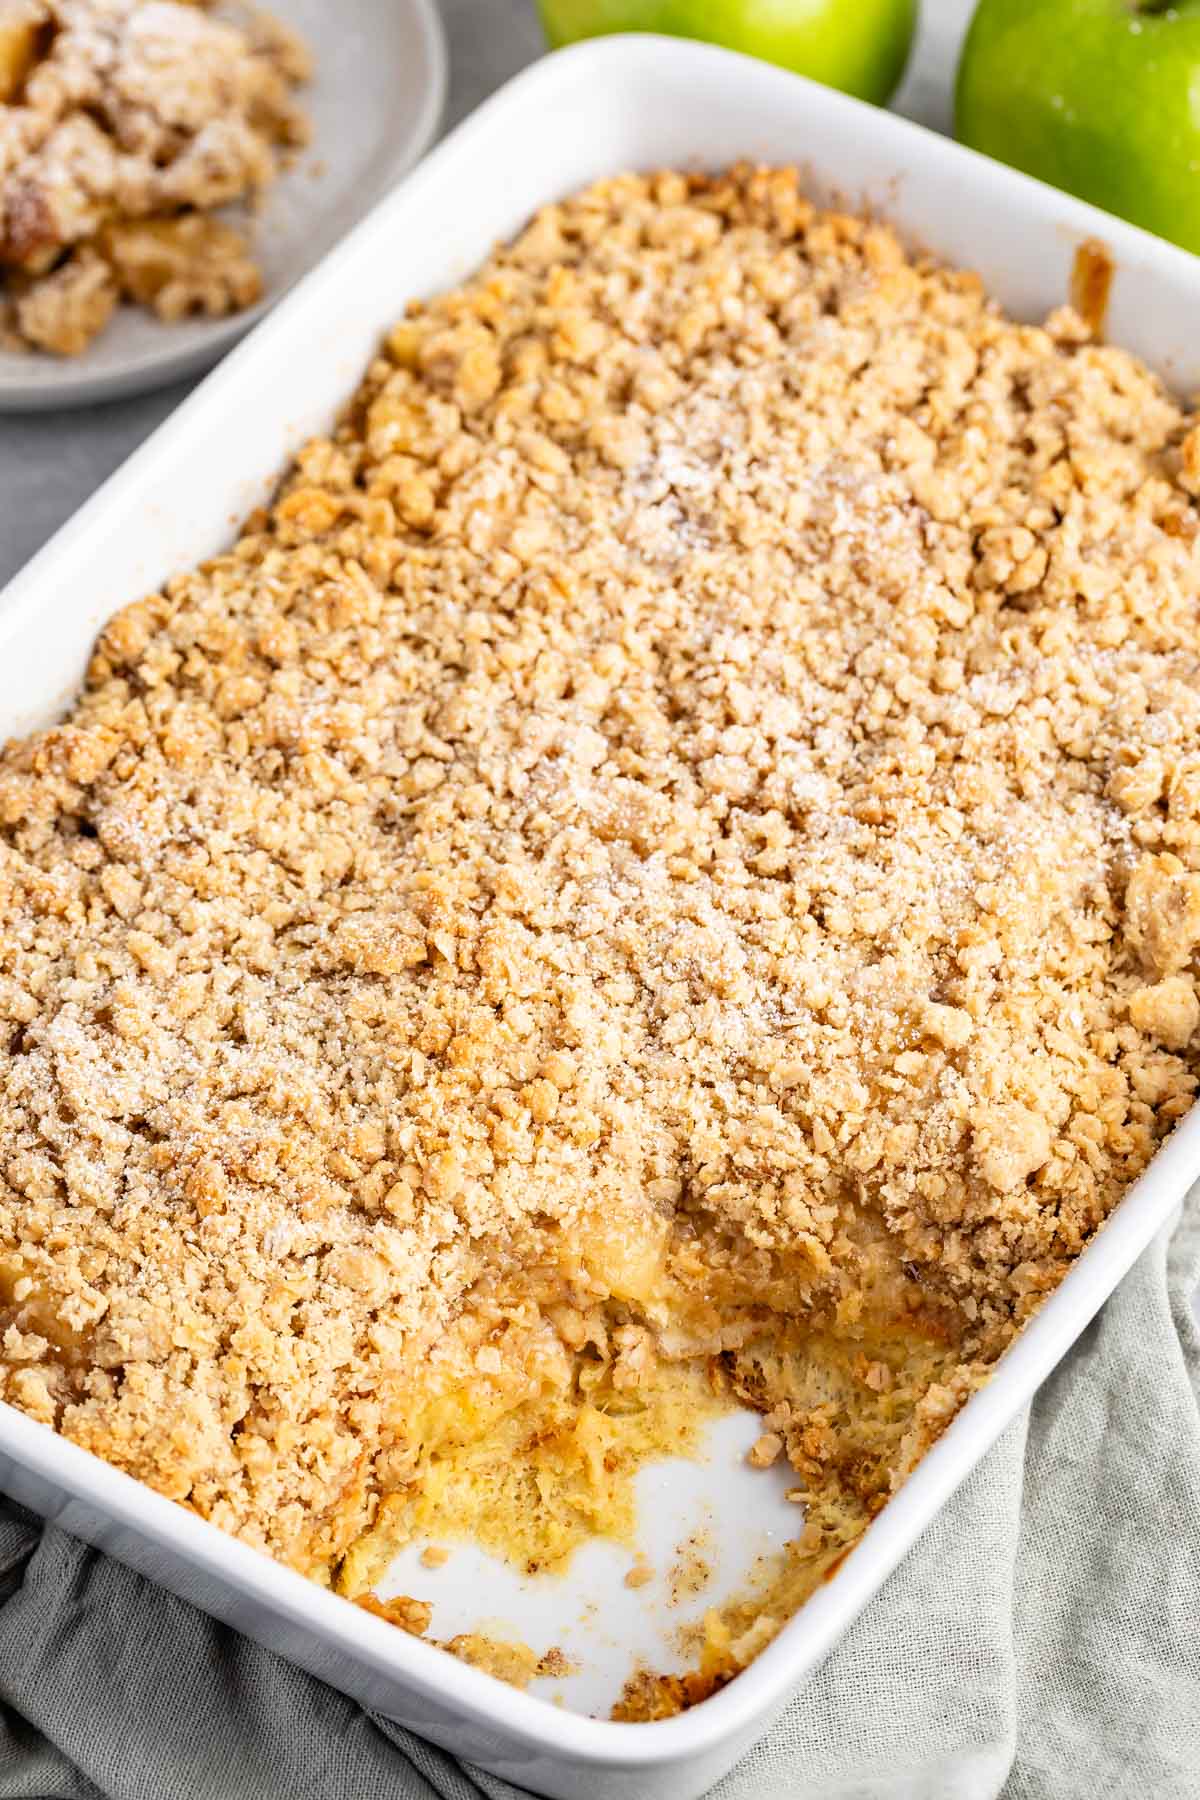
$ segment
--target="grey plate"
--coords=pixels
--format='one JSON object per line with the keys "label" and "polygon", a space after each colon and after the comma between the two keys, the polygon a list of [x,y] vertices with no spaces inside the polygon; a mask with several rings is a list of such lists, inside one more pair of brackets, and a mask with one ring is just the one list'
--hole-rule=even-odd
{"label": "grey plate", "polygon": [[157,387],[212,365],[300,276],[315,264],[427,148],[437,129],[445,99],[447,63],[442,26],[432,0],[267,0],[272,10],[302,31],[315,56],[315,76],[303,99],[314,128],[311,144],[270,190],[250,228],[265,280],[264,298],[253,308],[216,322],[199,318],[166,325],[137,307],[122,307],[106,330],[79,358],[61,359],[42,353],[0,352],[0,411],[45,410],[124,396]]}

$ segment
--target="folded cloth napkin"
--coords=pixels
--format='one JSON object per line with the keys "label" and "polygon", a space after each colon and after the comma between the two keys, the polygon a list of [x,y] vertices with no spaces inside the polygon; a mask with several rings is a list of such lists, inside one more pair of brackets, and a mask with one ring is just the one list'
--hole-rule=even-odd
{"label": "folded cloth napkin", "polygon": [[[1153,1243],[1030,1409],[1005,1435],[766,1739],[714,1790],[714,1800],[1196,1800],[1200,1792],[1200,1339],[1187,1302],[1200,1272],[1200,1205],[1193,1194],[1175,1231]],[[59,1531],[12,1507],[0,1512],[0,1800],[479,1800],[513,1800],[515,1789],[428,1746]]]}

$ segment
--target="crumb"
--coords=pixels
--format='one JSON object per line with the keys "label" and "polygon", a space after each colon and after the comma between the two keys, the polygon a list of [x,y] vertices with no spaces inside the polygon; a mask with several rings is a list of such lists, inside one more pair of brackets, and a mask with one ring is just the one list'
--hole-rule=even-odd
{"label": "crumb", "polygon": [[1192,978],[1176,974],[1165,977],[1157,983],[1137,988],[1129,998],[1129,1017],[1139,1032],[1177,1052],[1188,1048],[1200,1024],[1200,1004]]}
{"label": "crumb", "polygon": [[[524,1688],[536,1678],[562,1679],[575,1673],[575,1666],[558,1646],[552,1647],[540,1657],[525,1643],[497,1639],[484,1632],[470,1632],[437,1643],[439,1648],[515,1687]],[[425,1637],[431,1622],[433,1609],[430,1603],[398,1595],[384,1602],[369,1594],[357,1598],[353,1604],[412,1635]]]}
{"label": "crumb", "polygon": [[668,1574],[672,1605],[679,1605],[696,1597],[711,1582],[713,1571],[708,1556],[708,1533],[698,1531],[680,1544],[676,1560]]}
{"label": "crumb", "polygon": [[[503,1642],[478,1633],[463,1633],[445,1642],[442,1647],[460,1660],[482,1669],[510,1686],[523,1689],[542,1673],[560,1673],[558,1669],[543,1671],[541,1659],[525,1644],[518,1642]],[[557,1658],[562,1652],[551,1652]]]}
{"label": "crumb", "polygon": [[738,1670],[731,1668],[704,1673],[691,1672],[681,1675],[659,1675],[646,1670],[637,1671],[626,1683],[611,1715],[613,1721],[642,1723],[671,1717],[700,1703],[724,1686]]}
{"label": "crumb", "polygon": [[430,1545],[425,1547],[421,1553],[420,1560],[423,1566],[430,1569],[436,1569],[445,1566],[450,1559],[451,1552],[442,1546]]}
{"label": "crumb", "polygon": [[425,1636],[432,1619],[433,1608],[430,1603],[402,1595],[395,1596],[385,1601],[368,1594],[358,1598],[355,1602],[359,1607],[414,1636]]}
{"label": "crumb", "polygon": [[755,1469],[765,1469],[771,1467],[782,1453],[784,1446],[783,1438],[777,1432],[765,1432],[759,1436],[747,1454],[747,1460]]}
{"label": "crumb", "polygon": [[14,317],[18,336],[25,345],[68,356],[79,354],[108,322],[119,301],[119,290],[110,266],[87,247],[39,280],[18,287],[13,294]]}
{"label": "crumb", "polygon": [[539,1678],[549,1678],[560,1679],[565,1678],[576,1672],[576,1665],[569,1660],[561,1648],[556,1646],[550,1648],[539,1660],[537,1671]]}
{"label": "crumb", "polygon": [[216,218],[199,212],[162,220],[147,219],[105,226],[98,241],[122,295],[151,310],[167,323],[197,313],[214,318],[246,308],[262,297],[262,278],[243,235]]}

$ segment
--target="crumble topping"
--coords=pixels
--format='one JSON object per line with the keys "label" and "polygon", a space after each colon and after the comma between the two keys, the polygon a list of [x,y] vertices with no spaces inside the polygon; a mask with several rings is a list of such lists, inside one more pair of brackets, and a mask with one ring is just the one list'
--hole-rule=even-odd
{"label": "crumble topping", "polygon": [[[474,278],[395,327],[333,434],[310,444],[232,549],[114,618],[66,723],[6,750],[0,769],[0,1012],[10,1036],[1,1078],[0,1281],[4,1398],[255,1544],[355,1593],[371,1580],[364,1532],[392,1547],[438,1455],[523,1420],[488,1480],[559,1445],[589,1529],[604,1525],[594,1494],[669,1365],[690,1363],[764,1415],[753,1462],[789,1460],[807,1516],[792,1565],[809,1585],[836,1561],[1060,1278],[1193,1097],[1200,929],[1200,706],[1196,628],[1200,430],[1135,358],[1097,343],[1069,308],[1037,328],[1006,320],[972,276],[909,257],[883,225],[813,209],[791,171],[742,168],[719,176],[619,177],[543,212]],[[723,1631],[720,1669],[626,1696],[623,1716],[649,1716],[707,1692],[782,1621],[764,1612]]]}
{"label": "crumble topping", "polygon": [[307,141],[307,125],[293,91],[310,73],[307,51],[282,24],[246,7],[218,6],[211,0],[0,0],[0,267],[7,296],[5,326],[13,343],[77,355],[105,324],[121,297],[146,306],[168,321],[198,310],[216,316],[253,303],[262,283],[244,236],[206,214],[232,201],[253,200],[276,177],[281,151]]}

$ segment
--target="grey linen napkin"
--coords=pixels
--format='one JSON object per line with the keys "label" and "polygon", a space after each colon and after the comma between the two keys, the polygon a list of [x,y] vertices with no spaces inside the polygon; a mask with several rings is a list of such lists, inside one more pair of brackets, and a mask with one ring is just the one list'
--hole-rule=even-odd
{"label": "grey linen napkin", "polygon": [[[1024,1416],[1013,1425],[765,1740],[714,1790],[714,1800],[1196,1800],[1200,1792],[1200,1338],[1187,1301],[1200,1273],[1200,1203],[1193,1194],[1175,1231],[1155,1241]],[[515,1789],[428,1746],[59,1531],[12,1507],[0,1511],[0,1800],[479,1800],[512,1800]]]}

